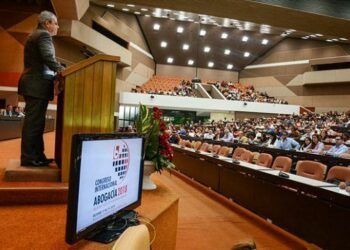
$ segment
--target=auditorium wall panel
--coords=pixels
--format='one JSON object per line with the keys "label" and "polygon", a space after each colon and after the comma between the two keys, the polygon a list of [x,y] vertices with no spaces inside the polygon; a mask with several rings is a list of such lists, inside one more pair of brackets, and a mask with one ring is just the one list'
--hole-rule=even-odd
{"label": "auditorium wall panel", "polygon": [[350,87],[348,83],[340,84],[321,84],[309,86],[302,86],[302,74],[312,70],[311,66],[307,63],[293,65],[288,63],[289,62],[331,57],[346,56],[350,54],[350,46],[346,44],[336,43],[329,43],[321,41],[296,39],[292,38],[287,38],[273,48],[260,58],[250,65],[258,66],[262,64],[281,63],[287,63],[286,65],[270,67],[265,67],[245,69],[240,72],[239,82],[253,85],[256,90],[269,93],[269,95],[286,100],[292,104],[298,104],[309,107],[315,107],[317,112],[322,112],[332,110],[336,110],[341,111],[349,109],[349,103],[345,101],[350,99]]}
{"label": "auditorium wall panel", "polygon": [[[195,67],[191,67],[179,66],[171,65],[157,64],[156,69],[156,73],[157,75],[166,76],[176,76],[181,77],[188,78],[192,79],[195,75],[196,70]],[[238,80],[238,72],[232,71],[218,70],[212,69],[198,68],[198,77],[203,81],[207,80],[214,81],[218,80],[221,81],[223,80],[237,82]]]}

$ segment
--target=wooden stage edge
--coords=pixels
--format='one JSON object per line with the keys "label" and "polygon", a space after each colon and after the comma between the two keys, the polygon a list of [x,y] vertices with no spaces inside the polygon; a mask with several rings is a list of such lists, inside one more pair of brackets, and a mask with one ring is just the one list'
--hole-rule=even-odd
{"label": "wooden stage edge", "polygon": [[266,220],[255,214],[249,210],[239,205],[230,199],[229,199],[207,187],[187,176],[181,173],[180,171],[171,169],[170,173],[178,177],[185,182],[189,184],[195,188],[199,190],[211,198],[243,216],[250,220],[254,221],[259,226],[269,231],[273,234],[280,236],[287,242],[293,243],[295,245],[299,245],[301,249],[321,249],[313,244],[311,244],[296,236],[269,222]]}

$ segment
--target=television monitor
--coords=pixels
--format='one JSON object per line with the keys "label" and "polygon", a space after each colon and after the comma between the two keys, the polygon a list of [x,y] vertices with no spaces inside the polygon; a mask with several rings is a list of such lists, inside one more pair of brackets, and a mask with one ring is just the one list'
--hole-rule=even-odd
{"label": "television monitor", "polygon": [[[69,183],[67,216],[66,233],[66,242],[72,244],[83,238],[90,238],[97,234],[99,234],[120,217],[124,211],[130,210],[135,208],[141,204],[141,200],[143,169],[143,162],[142,158],[144,143],[143,137],[137,134],[118,133],[114,134],[75,134],[72,139],[71,160]],[[107,242],[112,241],[111,236],[108,236]]]}

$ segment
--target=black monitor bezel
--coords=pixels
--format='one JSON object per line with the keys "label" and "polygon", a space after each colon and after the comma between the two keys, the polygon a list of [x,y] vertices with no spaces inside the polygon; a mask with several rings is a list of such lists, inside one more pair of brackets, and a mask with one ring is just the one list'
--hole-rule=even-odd
{"label": "black monitor bezel", "polygon": [[144,152],[144,139],[141,135],[133,133],[113,133],[109,134],[75,134],[72,138],[70,170],[67,210],[66,231],[66,243],[72,244],[84,238],[89,237],[92,233],[103,229],[108,223],[114,221],[120,212],[133,209],[141,205],[142,186],[143,174],[143,155],[141,155],[140,170],[138,197],[137,201],[117,212],[91,225],[78,233],[76,231],[79,188],[82,146],[83,141],[100,140],[130,139],[134,138],[138,138],[142,139],[142,145],[141,154]]}

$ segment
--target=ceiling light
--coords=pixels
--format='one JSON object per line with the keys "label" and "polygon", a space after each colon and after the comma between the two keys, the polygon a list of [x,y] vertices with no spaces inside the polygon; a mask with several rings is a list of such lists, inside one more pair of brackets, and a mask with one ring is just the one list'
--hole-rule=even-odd
{"label": "ceiling light", "polygon": [[168,63],[173,63],[174,59],[172,57],[168,57],[167,60]]}
{"label": "ceiling light", "polygon": [[160,24],[156,23],[153,25],[153,29],[155,30],[159,30],[160,28]]}
{"label": "ceiling light", "polygon": [[188,59],[188,65],[193,65],[194,64],[194,60],[190,59],[189,61]]}
{"label": "ceiling light", "polygon": [[116,6],[113,4],[107,4],[107,7],[114,8]]}
{"label": "ceiling light", "polygon": [[305,40],[310,38],[307,36],[300,38],[303,39]]}
{"label": "ceiling light", "polygon": [[210,47],[209,46],[205,46],[204,48],[204,52],[208,53],[209,51],[210,53]]}
{"label": "ceiling light", "polygon": [[228,49],[225,49],[224,54],[226,55],[228,55],[232,52]]}
{"label": "ceiling light", "polygon": [[142,14],[140,12],[136,11],[135,10],[134,14],[138,15]]}
{"label": "ceiling light", "polygon": [[188,50],[189,49],[189,45],[187,44],[183,44],[183,48],[182,46],[183,50]]}
{"label": "ceiling light", "polygon": [[332,39],[332,41],[335,41],[336,42],[340,40],[336,39]]}
{"label": "ceiling light", "polygon": [[214,63],[212,62],[208,62],[208,67],[213,67],[214,65]]}
{"label": "ceiling light", "polygon": [[296,31],[295,29],[289,29],[285,31],[288,33],[292,33]]}
{"label": "ceiling light", "polygon": [[141,11],[148,11],[148,9],[146,8],[141,8]]}
{"label": "ceiling light", "polygon": [[265,39],[263,39],[261,43],[264,45],[268,44],[269,40]]}
{"label": "ceiling light", "polygon": [[202,29],[201,28],[199,35],[201,36],[205,36],[206,34],[206,30]]}
{"label": "ceiling light", "polygon": [[184,29],[182,26],[178,26],[180,27],[177,27],[177,33],[183,33]]}
{"label": "ceiling light", "polygon": [[122,11],[128,12],[130,10],[127,8],[122,8]]}
{"label": "ceiling light", "polygon": [[227,69],[231,70],[233,67],[233,65],[232,64],[228,64],[227,67]]}
{"label": "ceiling light", "polygon": [[248,36],[243,36],[242,39],[243,42],[247,42],[249,40]]}
{"label": "ceiling light", "polygon": [[338,39],[344,41],[349,40],[345,38],[340,38]]}
{"label": "ceiling light", "polygon": [[309,36],[315,38],[317,36],[315,35],[311,35]]}
{"label": "ceiling light", "polygon": [[321,37],[324,35],[322,34],[315,34],[316,36]]}
{"label": "ceiling light", "polygon": [[333,42],[332,39],[328,39],[325,41],[329,42]]}
{"label": "ceiling light", "polygon": [[150,15],[148,14],[146,14],[145,17],[150,17]]}
{"label": "ceiling light", "polygon": [[131,4],[127,4],[128,7],[135,7],[135,5]]}
{"label": "ceiling light", "polygon": [[248,52],[244,52],[244,57],[249,57],[250,55],[250,53]]}
{"label": "ceiling light", "polygon": [[227,39],[228,35],[227,33],[222,33],[221,35],[221,39]]}
{"label": "ceiling light", "polygon": [[164,48],[167,47],[167,42],[163,41],[162,41],[160,45],[160,46]]}

